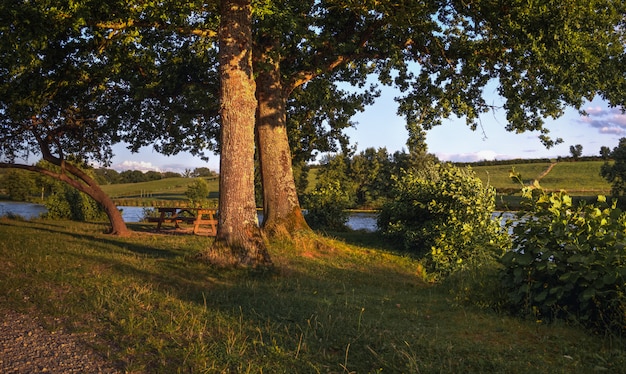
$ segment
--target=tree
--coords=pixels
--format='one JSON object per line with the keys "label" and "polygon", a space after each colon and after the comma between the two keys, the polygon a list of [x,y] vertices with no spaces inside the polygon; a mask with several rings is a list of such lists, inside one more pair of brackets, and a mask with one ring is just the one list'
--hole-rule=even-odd
{"label": "tree", "polygon": [[[284,1],[268,9],[265,3],[259,12],[256,35],[259,111],[259,146],[267,210],[277,201],[287,202],[276,212],[270,212],[275,219],[273,225],[283,225],[287,229],[300,227],[295,199],[290,198],[294,189],[287,163],[290,158],[285,133],[284,106],[290,94],[316,80],[341,80],[362,86],[368,74],[375,73],[383,84],[396,84],[404,93],[398,100],[400,113],[406,117],[409,132],[416,128],[428,129],[441,123],[441,119],[454,115],[466,117],[468,125],[476,130],[480,114],[496,108],[482,97],[484,86],[497,79],[499,94],[506,100],[503,107],[507,115],[507,130],[516,132],[537,131],[542,142],[548,147],[561,141],[549,138],[543,118],[561,116],[565,106],[581,107],[585,100],[598,95],[615,105],[623,105],[623,89],[626,85],[622,65],[624,59],[623,26],[624,3],[620,1],[587,2],[582,0],[547,6],[542,3],[517,3],[506,6],[487,1],[468,3],[459,1],[422,3],[408,0],[375,2],[331,1],[308,2]],[[265,170],[268,159],[281,161]]]}
{"label": "tree", "polygon": [[626,138],[621,138],[619,141],[618,146],[614,148],[611,154],[614,161],[612,164],[607,161],[601,167],[600,175],[608,181],[612,186],[612,195],[617,196],[623,196],[626,191]]}
{"label": "tree", "polygon": [[37,192],[35,181],[30,174],[20,170],[10,170],[4,174],[0,180],[0,187],[5,190],[10,199],[17,201],[27,201],[31,196]]}
{"label": "tree", "polygon": [[[108,127],[106,114],[107,70],[102,59],[96,55],[97,43],[102,40],[86,27],[81,5],[71,10],[39,3],[25,2],[3,2],[0,6],[0,97],[0,168],[16,168],[40,173],[64,182],[93,198],[103,207],[111,224],[111,233],[125,235],[128,231],[119,210],[91,176],[69,161],[73,159],[107,160],[110,155],[110,145],[118,140],[117,134]],[[30,154],[41,155],[46,161],[58,168],[54,170],[39,166],[16,162],[20,157],[24,159]]]}
{"label": "tree", "polygon": [[255,115],[257,104],[252,64],[251,5],[249,0],[221,0],[221,10],[219,50],[221,90],[220,98],[221,114],[221,131],[220,188],[218,230],[215,243],[205,256],[211,261],[225,261],[226,263],[249,266],[269,266],[271,262],[258,222],[254,197],[254,141]]}
{"label": "tree", "polygon": [[583,146],[579,144],[571,146],[570,147],[570,153],[575,161],[579,159],[582,155]]}
{"label": "tree", "polygon": [[611,156],[611,152],[610,148],[606,146],[602,146],[599,153],[602,159],[604,160],[608,160]]}
{"label": "tree", "polygon": [[202,177],[211,177],[215,175],[215,173],[208,168],[206,167],[198,167],[200,168],[195,168],[192,173],[192,176],[197,178]]}
{"label": "tree", "polygon": [[385,201],[391,188],[391,174],[392,168],[390,158],[385,147],[377,150],[373,148],[368,148],[358,154],[353,156],[350,161],[349,170],[349,177],[356,185],[356,205],[360,207],[368,207],[379,208]]}

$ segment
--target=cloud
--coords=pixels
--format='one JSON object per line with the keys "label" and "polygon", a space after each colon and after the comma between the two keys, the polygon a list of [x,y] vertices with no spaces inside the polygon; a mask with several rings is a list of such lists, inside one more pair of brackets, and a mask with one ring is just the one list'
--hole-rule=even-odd
{"label": "cloud", "polygon": [[602,134],[606,134],[621,135],[626,134],[626,114],[622,112],[622,110],[618,108],[609,108],[596,106],[584,109],[587,115],[582,117],[577,121],[587,125],[598,130]]}
{"label": "cloud", "polygon": [[482,150],[477,152],[469,153],[460,153],[456,154],[442,153],[436,153],[436,155],[439,159],[443,161],[466,162],[474,162],[488,160],[503,159],[514,158],[506,155],[499,154],[491,150]]}
{"label": "cloud", "polygon": [[119,171],[132,170],[138,170],[143,172],[148,171],[156,171],[160,172],[162,171],[159,167],[155,166],[150,162],[140,161],[132,161],[126,160],[111,166],[112,168]]}

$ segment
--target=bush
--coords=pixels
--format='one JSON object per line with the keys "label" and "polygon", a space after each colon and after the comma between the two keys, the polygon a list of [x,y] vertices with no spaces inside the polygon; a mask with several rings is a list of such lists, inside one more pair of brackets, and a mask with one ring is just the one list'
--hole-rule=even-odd
{"label": "bush", "polygon": [[61,183],[57,183],[54,188],[54,192],[47,198],[44,203],[47,209],[46,218],[59,219],[69,219],[79,221],[101,220],[106,219],[106,214],[102,208],[97,202],[87,195],[67,185]]}
{"label": "bush", "polygon": [[312,228],[319,229],[326,229],[338,231],[345,231],[347,228],[346,223],[349,217],[349,213],[345,210],[351,205],[352,201],[350,194],[346,189],[342,188],[340,182],[335,180],[330,180],[323,183],[318,183],[316,190],[306,195],[305,200],[307,211],[305,215],[307,222]]}
{"label": "bush", "polygon": [[205,180],[201,178],[197,178],[190,184],[189,184],[185,193],[185,194],[189,200],[191,205],[195,207],[201,207],[207,201],[210,190],[209,184]]}
{"label": "bush", "polygon": [[470,168],[461,169],[449,164],[431,164],[416,172],[405,172],[402,176],[395,178],[392,190],[392,201],[386,204],[379,215],[378,226],[385,235],[402,243],[405,249],[423,257],[428,270],[440,277],[444,277],[458,270],[476,267],[489,262],[493,262],[510,247],[510,240],[498,222],[492,218],[495,207],[495,189],[483,186],[480,180]]}
{"label": "bush", "polygon": [[525,188],[523,194],[530,209],[513,228],[513,251],[507,253],[501,260],[504,267],[501,274],[501,280],[508,297],[509,308],[516,313],[533,316],[539,320],[550,320],[556,318],[572,320],[597,329],[617,331],[623,334],[626,328],[626,217],[615,203],[608,205],[604,197],[599,195],[597,204],[587,204],[583,201],[577,206],[573,206],[571,197],[563,192],[547,194],[540,189]]}

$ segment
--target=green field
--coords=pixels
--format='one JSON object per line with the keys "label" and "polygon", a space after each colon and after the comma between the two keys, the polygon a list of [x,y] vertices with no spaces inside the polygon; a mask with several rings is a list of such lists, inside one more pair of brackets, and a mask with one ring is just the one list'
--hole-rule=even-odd
{"label": "green field", "polygon": [[[126,373],[536,373],[623,373],[626,365],[625,339],[591,334],[580,327],[523,320],[479,307],[482,293],[475,293],[477,284],[496,285],[487,279],[474,280],[461,278],[447,284],[431,284],[425,281],[418,261],[395,252],[375,234],[361,233],[347,235],[341,240],[312,236],[297,238],[294,243],[273,242],[269,249],[276,267],[274,271],[219,270],[196,261],[196,253],[211,245],[213,238],[188,235],[150,234],[147,224],[134,224],[135,235],[127,239],[103,235],[104,225],[62,221],[25,221],[0,218],[0,257],[4,265],[0,277],[0,312],[11,309],[51,323],[47,329],[96,334],[91,345]],[[361,245],[349,244],[356,238]]]}
{"label": "green field", "polygon": [[[102,188],[118,205],[143,206],[156,206],[160,202],[164,201],[170,203],[177,202],[184,203],[188,200],[185,195],[188,185],[192,183],[194,178],[167,178],[148,182],[117,184],[103,185]],[[210,190],[209,199],[217,199],[219,195],[219,182],[217,178],[213,177],[206,179],[209,184]]]}
{"label": "green field", "polygon": [[509,172],[513,169],[520,174],[525,185],[529,185],[538,179],[541,186],[548,190],[564,190],[573,195],[581,196],[610,193],[611,187],[609,183],[599,175],[603,161],[583,161],[579,162],[561,162],[555,163],[553,168],[541,179],[542,174],[550,167],[550,163],[481,166],[471,167],[484,183],[495,187],[498,191],[519,190],[521,186],[509,177]]}

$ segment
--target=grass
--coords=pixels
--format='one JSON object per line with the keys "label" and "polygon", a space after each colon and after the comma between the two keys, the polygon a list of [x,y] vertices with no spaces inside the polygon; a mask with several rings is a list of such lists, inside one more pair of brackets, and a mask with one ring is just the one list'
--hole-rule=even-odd
{"label": "grass", "polygon": [[600,169],[604,162],[602,161],[587,161],[585,162],[565,162],[557,163],[550,173],[546,177],[541,180],[541,184],[544,188],[552,190],[558,190],[562,189],[566,190],[571,194],[582,196],[586,195],[609,194],[612,186],[604,179],[600,175]]}
{"label": "grass", "polygon": [[149,233],[150,224],[131,224],[137,233],[128,239],[104,236],[102,224],[36,220],[32,222],[2,218],[0,222],[0,254],[4,269],[0,274],[0,309],[10,309],[63,318],[66,329],[98,332],[98,347],[126,372],[173,373],[177,372],[204,373],[236,372],[343,373],[402,372],[421,373],[483,372],[502,373],[587,373],[599,370],[618,373],[626,366],[624,341],[592,335],[579,328],[560,324],[544,325],[457,303],[447,287],[425,283],[415,259],[395,253],[376,234],[350,233],[334,239],[310,235],[298,238],[295,243],[273,242],[269,250],[276,265],[275,271],[217,270],[197,262],[194,256],[212,243],[212,237],[160,235]]}
{"label": "grass", "polygon": [[[167,204],[177,203],[186,204],[188,200],[185,194],[188,186],[195,180],[192,178],[181,178],[168,178],[146,182],[103,185],[101,189],[106,193],[119,205],[134,206],[157,206],[164,203]],[[219,180],[215,177],[206,179],[210,189],[209,198],[215,200],[219,197]]]}
{"label": "grass", "polygon": [[498,190],[507,189],[519,189],[519,183],[511,180],[509,173],[513,168],[516,172],[520,173],[523,181],[526,184],[532,183],[533,180],[538,178],[550,165],[550,163],[531,163],[527,164],[507,165],[478,166],[472,167],[472,169],[485,185],[489,185],[494,187]]}
{"label": "grass", "polygon": [[542,187],[549,190],[567,190],[571,195],[584,196],[610,193],[611,187],[609,183],[600,176],[600,169],[605,161],[582,161],[580,162],[561,162],[555,163],[552,169],[542,178],[542,174],[550,167],[549,163],[507,165],[477,166],[472,168],[484,183],[493,186],[499,191],[514,191],[520,188],[519,183],[511,180],[508,173],[513,168],[520,174],[525,185],[532,184],[535,179],[539,179]]}

